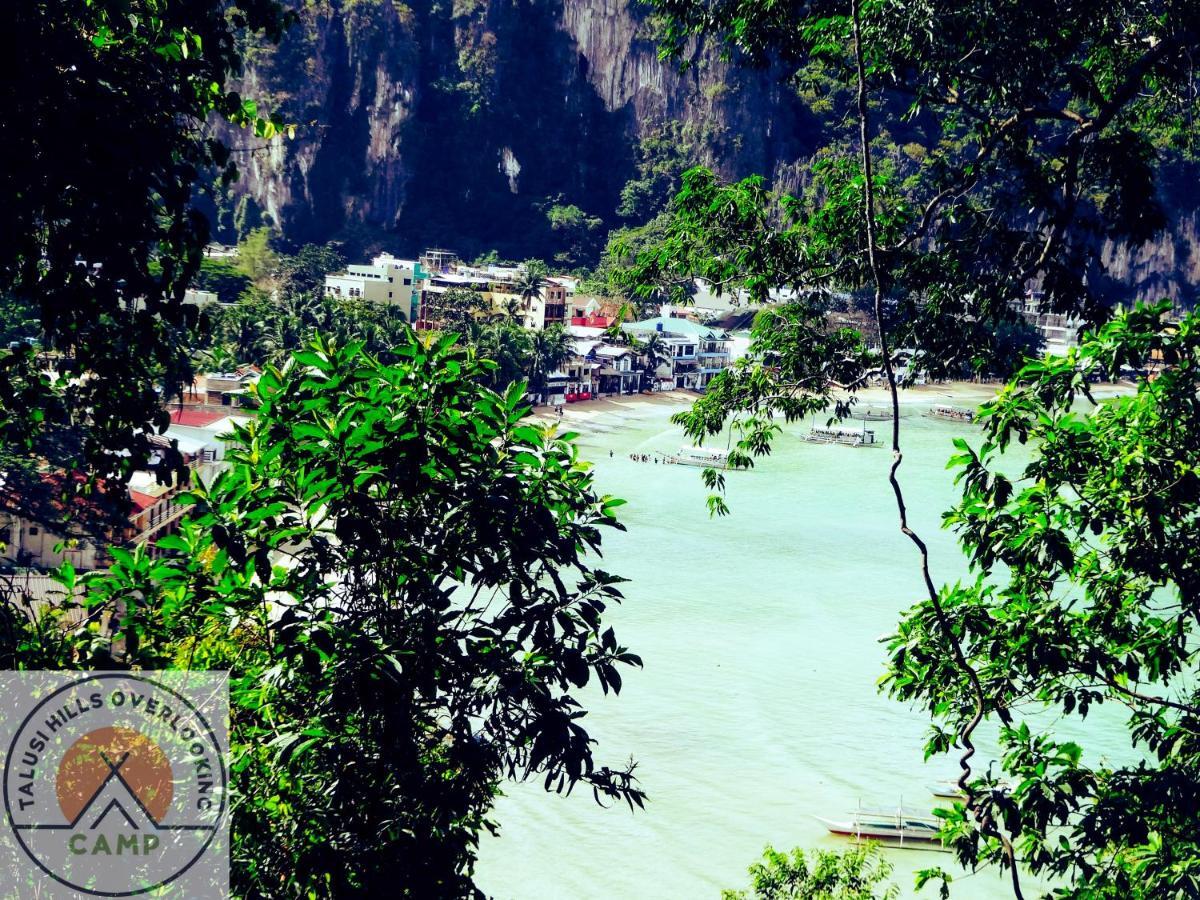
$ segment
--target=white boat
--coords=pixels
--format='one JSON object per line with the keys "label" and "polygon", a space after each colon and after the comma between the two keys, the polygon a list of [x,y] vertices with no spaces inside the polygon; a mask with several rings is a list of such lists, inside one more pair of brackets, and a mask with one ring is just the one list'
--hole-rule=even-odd
{"label": "white boat", "polygon": [[966,795],[958,785],[957,781],[948,779],[947,780],[939,781],[928,786],[929,793],[938,798],[958,800],[965,800]]}
{"label": "white boat", "polygon": [[716,469],[729,469],[728,463],[729,451],[719,449],[696,446],[683,447],[674,454],[665,456],[664,461],[669,463]]}
{"label": "white boat", "polygon": [[858,841],[867,840],[884,842],[902,847],[907,843],[916,844],[924,848],[937,849],[941,847],[939,838],[940,820],[925,810],[896,807],[892,808],[859,808],[849,819],[840,821],[816,817],[833,834],[852,838]]}
{"label": "white boat", "polygon": [[875,433],[872,429],[840,426],[820,426],[814,425],[804,439],[811,442],[828,444],[834,443],[852,446],[873,446],[877,444]]}
{"label": "white boat", "polygon": [[967,408],[944,405],[935,405],[930,409],[928,414],[932,417],[937,418],[968,423],[973,423],[975,419],[975,414],[973,410]]}
{"label": "white boat", "polygon": [[866,407],[854,407],[850,413],[850,417],[858,420],[869,421],[890,421],[893,417],[893,411],[889,409]]}

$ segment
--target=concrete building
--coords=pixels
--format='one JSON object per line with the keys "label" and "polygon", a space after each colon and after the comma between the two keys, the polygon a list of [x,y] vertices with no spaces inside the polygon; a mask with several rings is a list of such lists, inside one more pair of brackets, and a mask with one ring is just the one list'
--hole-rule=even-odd
{"label": "concrete building", "polygon": [[1083,323],[1080,319],[1062,314],[1052,312],[1045,308],[1043,291],[1031,290],[1020,300],[1013,301],[1011,307],[1022,315],[1025,320],[1036,329],[1043,339],[1045,352],[1056,355],[1064,355],[1068,348],[1078,345],[1078,334]]}
{"label": "concrete building", "polygon": [[657,367],[655,390],[680,389],[704,390],[715,375],[730,365],[733,342],[724,331],[686,319],[669,317],[657,317],[639,322],[622,325],[622,329],[644,342],[657,333],[664,347],[665,356]]}
{"label": "concrete building", "polygon": [[[501,316],[513,315],[527,330],[541,330],[552,324],[565,324],[568,289],[566,283],[557,278],[546,277],[538,296],[528,299],[521,296],[520,283],[525,271],[523,267],[490,266],[480,267],[453,264],[437,272],[427,273],[422,289],[423,302],[417,321],[420,327],[436,327],[436,295],[455,290],[472,290],[481,295],[487,310],[486,314]],[[427,251],[427,256],[435,251]]]}
{"label": "concrete building", "polygon": [[422,283],[428,276],[419,261],[398,259],[386,253],[375,257],[370,265],[349,265],[345,272],[328,275],[325,280],[325,296],[347,299],[361,299],[371,302],[389,305],[401,309],[407,321],[413,322],[417,320],[420,308]]}

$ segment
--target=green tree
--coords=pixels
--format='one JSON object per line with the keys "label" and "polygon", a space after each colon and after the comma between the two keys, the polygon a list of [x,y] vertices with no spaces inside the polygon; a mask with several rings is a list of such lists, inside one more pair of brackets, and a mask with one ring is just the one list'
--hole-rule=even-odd
{"label": "green tree", "polygon": [[639,339],[630,333],[630,346],[637,351],[643,374],[643,389],[651,388],[657,384],[657,373],[660,366],[670,362],[671,357],[669,348],[660,332],[651,332],[643,339]]}
{"label": "green tree", "polygon": [[488,360],[492,365],[482,371],[483,383],[495,390],[505,390],[508,386],[525,379],[530,369],[532,352],[532,334],[512,320],[501,322],[489,323],[482,328],[470,346],[480,358]]}
{"label": "green tree", "polygon": [[600,218],[589,215],[576,205],[556,203],[549,206],[546,215],[551,231],[562,250],[555,254],[555,262],[570,268],[594,263],[599,247],[603,222]]}
{"label": "green tree", "polygon": [[[160,542],[169,557],[117,550],[114,569],[84,577],[85,604],[97,620],[120,611],[121,644],[87,629],[65,635],[56,666],[118,665],[152,668],[175,664],[232,671],[233,881],[237,895],[249,897],[472,896],[474,849],[502,782],[535,778],[555,792],[583,786],[599,800],[642,804],[631,764],[613,769],[596,760],[579,692],[590,685],[619,692],[624,667],[641,665],[603,622],[606,605],[620,600],[619,579],[593,566],[605,530],[618,528],[615,499],[598,495],[574,444],[527,423],[520,385],[498,394],[481,385],[491,364],[477,360],[447,335],[427,344],[410,332],[387,366],[355,347],[318,342],[260,380],[258,415],[238,429],[226,472],[193,490],[194,511],[179,533]],[[30,642],[42,620],[19,632],[0,632],[0,653],[22,665],[46,665],[57,644]]]}
{"label": "green tree", "polygon": [[250,279],[238,269],[234,263],[221,259],[206,258],[202,260],[200,268],[193,283],[197,290],[210,291],[217,294],[219,302],[229,304],[235,303],[250,286]]}
{"label": "green tree", "polygon": [[[0,146],[5,163],[0,180],[0,294],[37,311],[39,344],[65,368],[89,377],[70,381],[45,375],[45,360],[27,352],[0,351],[0,445],[8,485],[14,488],[18,470],[84,471],[98,479],[120,479],[150,458],[149,435],[167,425],[161,398],[177,394],[190,377],[188,336],[196,323],[196,308],[182,303],[183,294],[199,270],[208,227],[192,207],[193,190],[201,174],[214,171],[226,182],[236,174],[228,149],[206,135],[210,116],[222,116],[264,138],[274,136],[278,127],[225,85],[240,70],[240,43],[252,32],[277,38],[290,18],[274,0],[248,0],[233,7],[176,0],[130,0],[124,3],[66,0],[14,4],[6,17],[8,75],[0,88],[0,120],[21,126],[4,128]],[[62,482],[88,490],[88,480]],[[24,468],[16,459],[40,461]]]}
{"label": "green tree", "polygon": [[534,301],[540,299],[546,283],[545,272],[527,269],[518,280],[516,287],[517,292],[524,304],[527,310]]}
{"label": "green tree", "polygon": [[[756,322],[757,345],[746,359],[714,381],[705,397],[679,419],[697,440],[718,433],[732,416],[742,435],[730,460],[744,466],[768,450],[780,424],[819,410],[845,416],[849,404],[834,400],[834,389],[857,390],[872,371],[882,371],[893,401],[891,486],[902,532],[913,543],[939,639],[940,678],[952,670],[966,711],[937,746],[959,746],[966,799],[959,850],[966,862],[995,861],[1009,869],[1014,895],[1022,897],[1017,858],[1036,866],[1043,853],[1011,810],[1020,806],[1023,792],[1047,791],[1045,771],[1029,769],[1033,787],[977,789],[971,785],[974,729],[990,710],[1008,727],[1012,712],[992,703],[982,655],[971,658],[965,642],[975,625],[958,627],[931,572],[925,543],[911,526],[898,472],[903,460],[894,347],[914,348],[914,367],[938,377],[986,369],[996,357],[997,324],[1011,318],[1009,307],[1031,279],[1040,282],[1050,308],[1102,321],[1115,289],[1101,258],[1106,242],[1138,245],[1164,223],[1158,190],[1164,168],[1191,150],[1190,122],[1200,96],[1191,59],[1200,36],[1200,9],[1190,2],[1165,8],[1136,3],[1044,4],[1035,12],[1019,1],[909,4],[896,1],[768,5],[743,0],[654,0],[666,55],[682,56],[695,40],[717,40],[733,62],[775,62],[800,86],[830,86],[828,141],[815,155],[811,178],[798,196],[778,197],[756,177],[729,186],[702,169],[686,173],[659,241],[639,253],[630,282],[645,294],[672,289],[696,276],[764,303],[781,289],[797,299],[772,310],[775,334]],[[873,296],[874,348],[856,331],[831,327],[825,314],[829,292],[866,289]],[[1107,858],[1099,835],[1082,833],[1075,860]],[[917,131],[926,153],[891,154],[889,140]],[[1069,872],[1086,888],[1092,876],[1081,864]],[[704,475],[715,489],[725,484],[719,472]],[[727,511],[719,493],[710,502],[714,512]],[[926,673],[907,673],[924,685]]]}
{"label": "green tree", "polygon": [[480,321],[490,310],[488,303],[480,293],[471,289],[453,288],[443,292],[427,291],[423,292],[424,304],[422,315],[424,319],[431,327],[441,330],[469,336],[474,332]]}
{"label": "green tree", "polygon": [[559,368],[572,354],[572,339],[562,325],[552,325],[531,333],[529,357],[529,386],[545,399],[547,378],[549,374]]}
{"label": "green tree", "polygon": [[346,258],[339,245],[329,243],[324,245],[306,244],[293,255],[282,256],[277,263],[276,279],[281,295],[314,294],[320,295],[324,293],[325,276],[343,270],[346,264]]}
{"label": "green tree", "polygon": [[278,271],[279,259],[278,254],[270,247],[274,232],[269,228],[264,226],[251,230],[237,245],[237,268],[260,287],[275,277]]}
{"label": "green tree", "polygon": [[817,851],[810,854],[798,848],[787,854],[768,846],[764,852],[762,862],[751,866],[752,887],[750,891],[722,891],[722,900],[890,900],[898,895],[896,888],[887,883],[892,870],[891,865],[880,857],[877,845],[863,845],[844,852]]}
{"label": "green tree", "polygon": [[[1183,897],[1200,886],[1200,841],[1194,825],[1200,790],[1200,695],[1193,676],[1200,653],[1192,640],[1200,610],[1196,576],[1200,514],[1200,317],[1191,314],[1176,326],[1163,327],[1164,306],[1124,312],[1066,356],[1028,363],[996,398],[981,408],[982,443],[956,440],[961,501],[946,517],[970,562],[973,578],[943,587],[938,597],[951,631],[985,691],[982,711],[963,668],[955,663],[931,600],[910,609],[891,641],[890,689],[896,696],[926,705],[937,723],[928,750],[943,753],[976,714],[999,722],[1002,766],[976,781],[975,792],[984,814],[1004,823],[1029,870],[1069,881],[1062,897]],[[1034,713],[1045,708],[1082,721],[1103,705],[1124,711],[1132,755],[1104,757],[1056,736]],[[959,805],[946,816],[960,858],[971,864],[1002,859],[1002,845],[976,829]],[[1139,381],[1136,393],[1097,403],[1089,392],[1091,377],[1117,378],[1123,366],[1156,368],[1157,378]],[[1032,448],[1014,454],[1017,442]]]}

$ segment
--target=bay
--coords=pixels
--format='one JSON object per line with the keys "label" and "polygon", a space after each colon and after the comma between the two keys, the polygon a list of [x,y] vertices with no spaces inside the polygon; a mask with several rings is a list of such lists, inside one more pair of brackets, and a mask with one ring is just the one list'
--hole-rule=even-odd
{"label": "bay", "polygon": [[[843,849],[814,817],[843,818],[858,805],[934,806],[928,784],[957,775],[953,758],[922,761],[928,717],[877,692],[887,655],[881,639],[923,594],[916,552],[897,529],[895,504],[887,482],[889,449],[815,445],[802,440],[809,423],[790,425],[753,471],[728,473],[730,517],[710,519],[698,468],[634,461],[629,455],[674,451],[687,442],[668,416],[682,405],[634,397],[569,412],[564,427],[580,431],[582,455],[594,461],[598,489],[628,500],[619,513],[628,530],[606,534],[604,568],[628,578],[625,602],[608,613],[620,640],[644,658],[645,669],[625,672],[625,689],[616,697],[585,691],[588,729],[598,742],[598,760],[616,765],[633,756],[649,800],[645,810],[601,809],[584,789],[567,798],[545,793],[539,783],[507,785],[494,813],[502,833],[482,840],[476,882],[496,898],[716,898],[722,888],[743,887],[764,846]],[[987,391],[969,388],[952,397],[934,389],[905,395],[903,480],[912,524],[929,542],[935,582],[951,581],[967,574],[952,535],[940,529],[941,515],[957,495],[946,465],[955,436],[975,437],[971,426],[925,416],[932,403],[977,404]],[[969,899],[1010,896],[997,872],[958,872],[949,853],[891,849],[896,884],[909,896],[915,870],[940,864],[956,872],[952,896]],[[1121,757],[1130,753],[1115,711],[1100,710],[1083,724],[1069,722],[1090,753]],[[983,764],[994,755],[994,733],[982,728],[978,739]],[[1032,713],[1037,727],[1055,727],[1055,713]],[[882,441],[891,424],[870,422]]]}

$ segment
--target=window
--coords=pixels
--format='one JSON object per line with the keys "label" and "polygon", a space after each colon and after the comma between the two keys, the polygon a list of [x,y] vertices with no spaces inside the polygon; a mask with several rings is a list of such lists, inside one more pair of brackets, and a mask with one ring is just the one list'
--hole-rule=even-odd
{"label": "window", "polygon": [[393,293],[394,292],[390,291],[388,293],[388,297],[390,300],[393,296]]}
{"label": "window", "polygon": [[28,529],[29,536],[36,536],[40,534],[40,530],[39,527],[31,525]]}
{"label": "window", "polygon": [[403,279],[403,284],[406,286],[410,286],[412,283],[412,279],[407,277]]}

